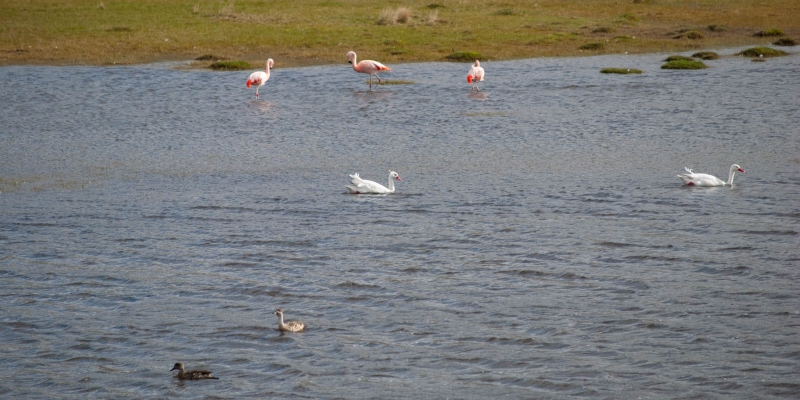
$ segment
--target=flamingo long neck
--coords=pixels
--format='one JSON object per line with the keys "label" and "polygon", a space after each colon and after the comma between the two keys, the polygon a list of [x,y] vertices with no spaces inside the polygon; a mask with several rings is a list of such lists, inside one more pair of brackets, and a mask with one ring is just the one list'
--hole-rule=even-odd
{"label": "flamingo long neck", "polygon": [[729,186],[731,186],[736,172],[736,170],[735,166],[732,165],[730,169],[729,174],[728,180],[726,184]]}
{"label": "flamingo long neck", "polygon": [[390,173],[389,178],[388,187],[389,191],[393,193],[395,190],[395,188],[391,174]]}
{"label": "flamingo long neck", "polygon": [[353,69],[358,72],[361,72],[359,68],[357,68],[358,63],[357,62],[357,58],[356,54],[353,54],[351,62],[352,66]]}

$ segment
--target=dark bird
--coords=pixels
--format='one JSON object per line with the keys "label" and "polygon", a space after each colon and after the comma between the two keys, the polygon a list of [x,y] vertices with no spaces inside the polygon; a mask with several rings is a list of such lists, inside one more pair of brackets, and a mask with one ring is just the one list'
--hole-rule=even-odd
{"label": "dark bird", "polygon": [[219,379],[219,378],[211,376],[211,371],[199,370],[185,371],[183,363],[177,362],[174,366],[170,371],[179,370],[178,374],[173,376],[181,380],[189,380],[212,379]]}

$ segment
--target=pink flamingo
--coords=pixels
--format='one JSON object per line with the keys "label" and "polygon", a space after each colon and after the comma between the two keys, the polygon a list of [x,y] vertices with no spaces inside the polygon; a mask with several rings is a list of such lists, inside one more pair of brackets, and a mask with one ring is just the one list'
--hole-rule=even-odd
{"label": "pink flamingo", "polygon": [[361,62],[357,62],[357,57],[355,51],[351,51],[346,54],[348,63],[352,64],[353,70],[360,73],[365,73],[369,74],[370,83],[370,90],[372,87],[372,78],[373,74],[378,80],[379,84],[381,81],[377,74],[378,71],[391,71],[391,68],[380,63],[376,61],[370,60],[362,60]]}
{"label": "pink flamingo", "polygon": [[265,84],[270,77],[270,70],[273,66],[275,62],[271,58],[266,61],[266,72],[262,71],[257,71],[252,73],[249,77],[247,82],[247,86],[248,90],[253,84],[257,85],[256,93],[257,99],[259,96],[258,89]]}
{"label": "pink flamingo", "polygon": [[470,69],[467,76],[467,82],[472,85],[472,90],[480,90],[477,85],[477,82],[484,80],[484,69],[480,65],[480,63],[477,59],[474,64]]}

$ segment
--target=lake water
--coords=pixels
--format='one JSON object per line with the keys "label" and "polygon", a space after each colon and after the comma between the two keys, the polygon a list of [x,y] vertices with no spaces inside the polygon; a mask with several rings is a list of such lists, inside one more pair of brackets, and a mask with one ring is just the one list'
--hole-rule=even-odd
{"label": "lake water", "polygon": [[[395,64],[385,78],[415,83],[368,88],[365,77],[342,65],[289,69],[277,64],[258,101],[245,84],[249,72],[178,71],[168,64],[125,67],[2,67],[0,76],[0,398],[574,398],[797,398],[800,382],[800,57],[795,49],[791,56],[759,62],[735,56],[707,62],[712,68],[700,71],[659,70],[664,54],[488,62],[481,93],[471,93],[465,78],[470,63]],[[731,163],[744,167],[730,188],[688,188],[675,176],[686,167],[725,178]],[[352,173],[386,184],[390,168],[401,175],[395,195],[349,196],[344,187]],[[220,380],[180,382],[168,371],[177,360],[192,368],[210,368]],[[309,326],[303,334],[278,333],[276,307]],[[638,67],[644,74],[624,76],[599,74],[600,67]]]}

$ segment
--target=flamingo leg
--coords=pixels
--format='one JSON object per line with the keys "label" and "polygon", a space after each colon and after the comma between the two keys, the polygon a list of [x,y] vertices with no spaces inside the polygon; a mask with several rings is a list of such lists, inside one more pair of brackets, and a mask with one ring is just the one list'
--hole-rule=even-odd
{"label": "flamingo leg", "polygon": [[372,74],[370,74],[369,76],[369,80],[370,90],[372,87]]}
{"label": "flamingo leg", "polygon": [[378,83],[381,83],[382,82],[380,78],[377,74],[374,74],[377,79],[378,79]]}

